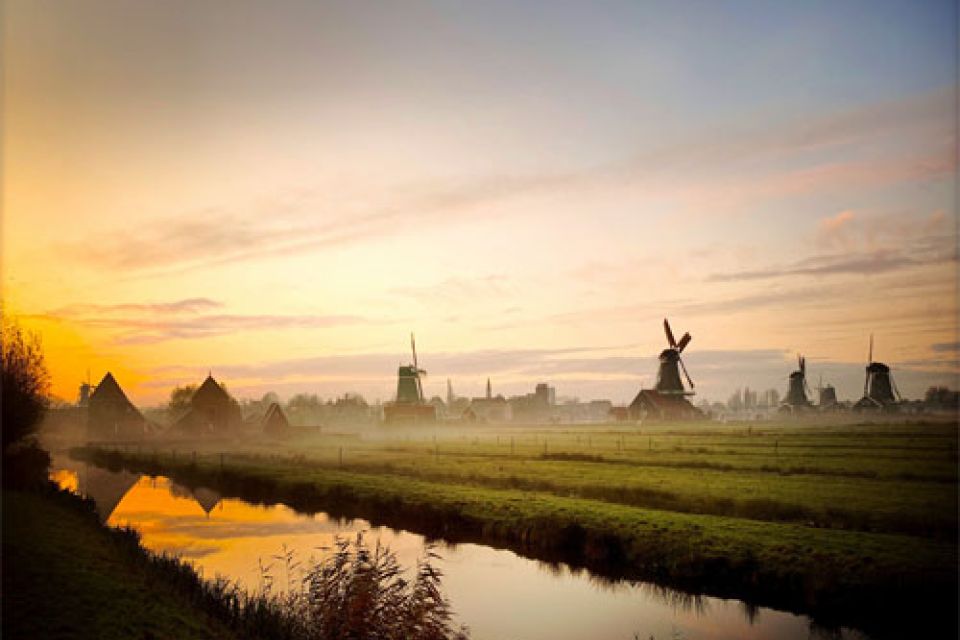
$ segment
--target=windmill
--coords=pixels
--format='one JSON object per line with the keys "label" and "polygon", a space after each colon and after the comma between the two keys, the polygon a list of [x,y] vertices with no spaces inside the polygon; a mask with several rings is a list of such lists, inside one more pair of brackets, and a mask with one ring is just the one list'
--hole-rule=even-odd
{"label": "windmill", "polygon": [[421,379],[427,372],[419,367],[414,333],[410,335],[413,363],[408,365],[399,365],[398,370],[398,377],[396,397],[395,402],[385,407],[384,416],[386,422],[407,421],[433,421],[436,417],[436,411],[434,406],[424,402]]}
{"label": "windmill", "polygon": [[[692,339],[690,333],[684,333],[679,342],[675,338],[668,320],[664,319],[663,325],[668,345],[659,355],[659,368],[654,389],[641,389],[627,409],[627,413],[631,418],[640,420],[649,415],[663,419],[701,419],[704,415],[688,401],[687,397],[694,395],[694,384],[687,371],[681,355]],[[686,379],[689,390],[684,386],[683,379]]]}
{"label": "windmill", "polygon": [[[675,339],[668,320],[664,319],[663,325],[669,347],[662,351],[659,357],[659,368],[655,390],[662,394],[687,395],[693,395],[694,384],[688,373],[680,355],[692,339],[688,332],[683,335],[678,343]],[[690,391],[685,390],[680,376],[681,369],[690,387]]]}
{"label": "windmill", "polygon": [[871,333],[869,343],[867,365],[865,369],[866,374],[864,385],[863,397],[854,407],[859,409],[868,408],[882,408],[894,405],[901,399],[890,372],[890,368],[885,364],[873,360],[873,337]]}
{"label": "windmill", "polygon": [[789,388],[783,403],[785,408],[794,410],[809,407],[811,404],[807,396],[809,389],[806,379],[806,359],[802,355],[798,354],[798,369],[790,374],[789,379]]}
{"label": "windmill", "polygon": [[834,409],[838,404],[835,387],[829,383],[824,387],[821,374],[817,389],[818,393],[818,405],[821,410]]}

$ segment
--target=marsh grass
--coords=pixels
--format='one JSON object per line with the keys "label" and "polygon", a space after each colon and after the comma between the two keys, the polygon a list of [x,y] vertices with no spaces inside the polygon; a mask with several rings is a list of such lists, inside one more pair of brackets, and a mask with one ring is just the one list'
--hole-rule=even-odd
{"label": "marsh grass", "polygon": [[[16,612],[9,597],[4,598],[4,636],[17,637],[128,637],[229,638],[285,640],[328,640],[346,638],[361,640],[467,640],[468,630],[454,626],[452,609],[442,590],[442,574],[436,565],[437,555],[431,546],[413,570],[412,580],[391,550],[376,543],[371,546],[361,534],[352,540],[338,539],[325,558],[297,563],[285,549],[276,576],[265,566],[265,588],[253,593],[224,578],[204,579],[191,565],[173,554],[150,552],[143,547],[135,529],[101,526],[92,501],[52,488],[33,493],[4,493],[5,514],[20,519],[15,525],[4,523],[4,592],[22,607]],[[9,562],[5,552],[18,549],[17,562]],[[23,557],[23,549],[33,549],[31,556]]]}

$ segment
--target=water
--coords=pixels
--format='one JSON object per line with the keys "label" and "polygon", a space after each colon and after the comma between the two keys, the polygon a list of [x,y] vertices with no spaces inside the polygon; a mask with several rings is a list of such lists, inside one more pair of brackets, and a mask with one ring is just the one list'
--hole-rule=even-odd
{"label": "water", "polygon": [[[811,626],[809,618],[764,608],[753,608],[735,600],[684,597],[646,583],[608,582],[585,572],[527,559],[510,552],[472,543],[440,547],[443,586],[461,623],[467,625],[476,639],[561,640],[595,638],[720,640],[801,639],[821,637]],[[262,506],[222,496],[209,489],[191,490],[164,477],[153,478],[123,472],[115,473],[71,460],[56,460],[53,478],[62,486],[94,498],[102,520],[113,526],[131,525],[139,530],[146,548],[179,554],[207,577],[222,575],[252,590],[263,588],[261,565],[270,566],[276,581],[286,582],[285,564],[276,559],[286,545],[299,559],[320,558],[337,536],[354,537],[358,531],[389,546],[404,566],[411,567],[424,552],[425,539],[418,534],[372,526],[364,520],[339,521],[322,514],[304,515],[282,505]],[[859,633],[844,630],[836,638],[866,638]]]}

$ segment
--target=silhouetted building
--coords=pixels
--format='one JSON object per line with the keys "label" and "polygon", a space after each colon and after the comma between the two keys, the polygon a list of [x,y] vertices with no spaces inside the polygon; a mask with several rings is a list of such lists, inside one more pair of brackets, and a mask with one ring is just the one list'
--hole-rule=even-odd
{"label": "silhouetted building", "polygon": [[511,397],[508,401],[512,420],[518,422],[552,422],[554,417],[555,389],[544,382],[537,384],[533,393]]}
{"label": "silhouetted building", "polygon": [[89,438],[118,440],[141,439],[147,432],[147,421],[136,407],[130,402],[113,376],[108,372],[89,397],[87,404],[87,432]]}
{"label": "silhouetted building", "polygon": [[290,424],[280,405],[275,402],[270,404],[268,409],[261,421],[261,428],[263,433],[276,437],[287,435],[290,429]]}
{"label": "silhouetted building", "polygon": [[189,411],[175,423],[174,428],[179,431],[192,435],[226,435],[236,432],[242,424],[241,408],[212,376],[208,376],[191,398]]}
{"label": "silhouetted building", "polygon": [[818,405],[821,410],[830,410],[838,407],[838,402],[835,388],[829,384],[819,388],[819,392]]}
{"label": "silhouetted building", "polygon": [[[648,417],[656,419],[683,420],[703,418],[703,414],[686,398],[694,394],[692,380],[686,371],[681,355],[683,351],[693,338],[686,332],[678,342],[674,336],[668,320],[664,319],[663,325],[668,344],[658,357],[659,365],[656,383],[654,389],[641,389],[628,407],[628,412],[631,419],[640,420]],[[685,389],[681,375],[681,369],[690,387],[689,392]]]}
{"label": "silhouetted building", "polygon": [[854,409],[859,411],[866,410],[896,410],[899,399],[899,395],[892,377],[889,367],[884,363],[873,361],[872,357],[873,349],[873,335],[871,335],[868,356],[868,363],[865,370],[866,374],[864,386],[864,396],[854,405]]}
{"label": "silhouetted building", "polygon": [[787,394],[781,407],[781,411],[801,411],[810,408],[812,404],[807,396],[807,388],[805,362],[805,358],[798,354],[798,369],[789,375],[789,386]]}
{"label": "silhouetted building", "polygon": [[628,413],[633,420],[649,418],[664,420],[687,420],[703,418],[702,412],[689,402],[687,398],[682,395],[660,393],[655,390],[641,390],[628,407]]}
{"label": "silhouetted building", "polygon": [[419,368],[416,351],[414,334],[411,334],[411,346],[413,358],[413,364],[399,366],[396,398],[394,402],[385,404],[383,408],[384,422],[389,423],[414,423],[435,422],[437,414],[436,407],[425,402],[421,382],[421,376],[426,375],[426,371]]}

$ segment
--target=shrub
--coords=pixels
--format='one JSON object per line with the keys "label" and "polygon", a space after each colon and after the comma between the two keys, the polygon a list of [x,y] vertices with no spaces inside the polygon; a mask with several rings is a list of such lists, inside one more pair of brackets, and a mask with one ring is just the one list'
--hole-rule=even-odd
{"label": "shrub", "polygon": [[2,364],[0,375],[0,388],[2,392],[2,415],[3,481],[5,486],[22,486],[41,485],[46,475],[50,457],[32,441],[32,437],[48,405],[49,376],[38,335],[24,331],[16,321],[3,314],[0,309],[0,349]]}

